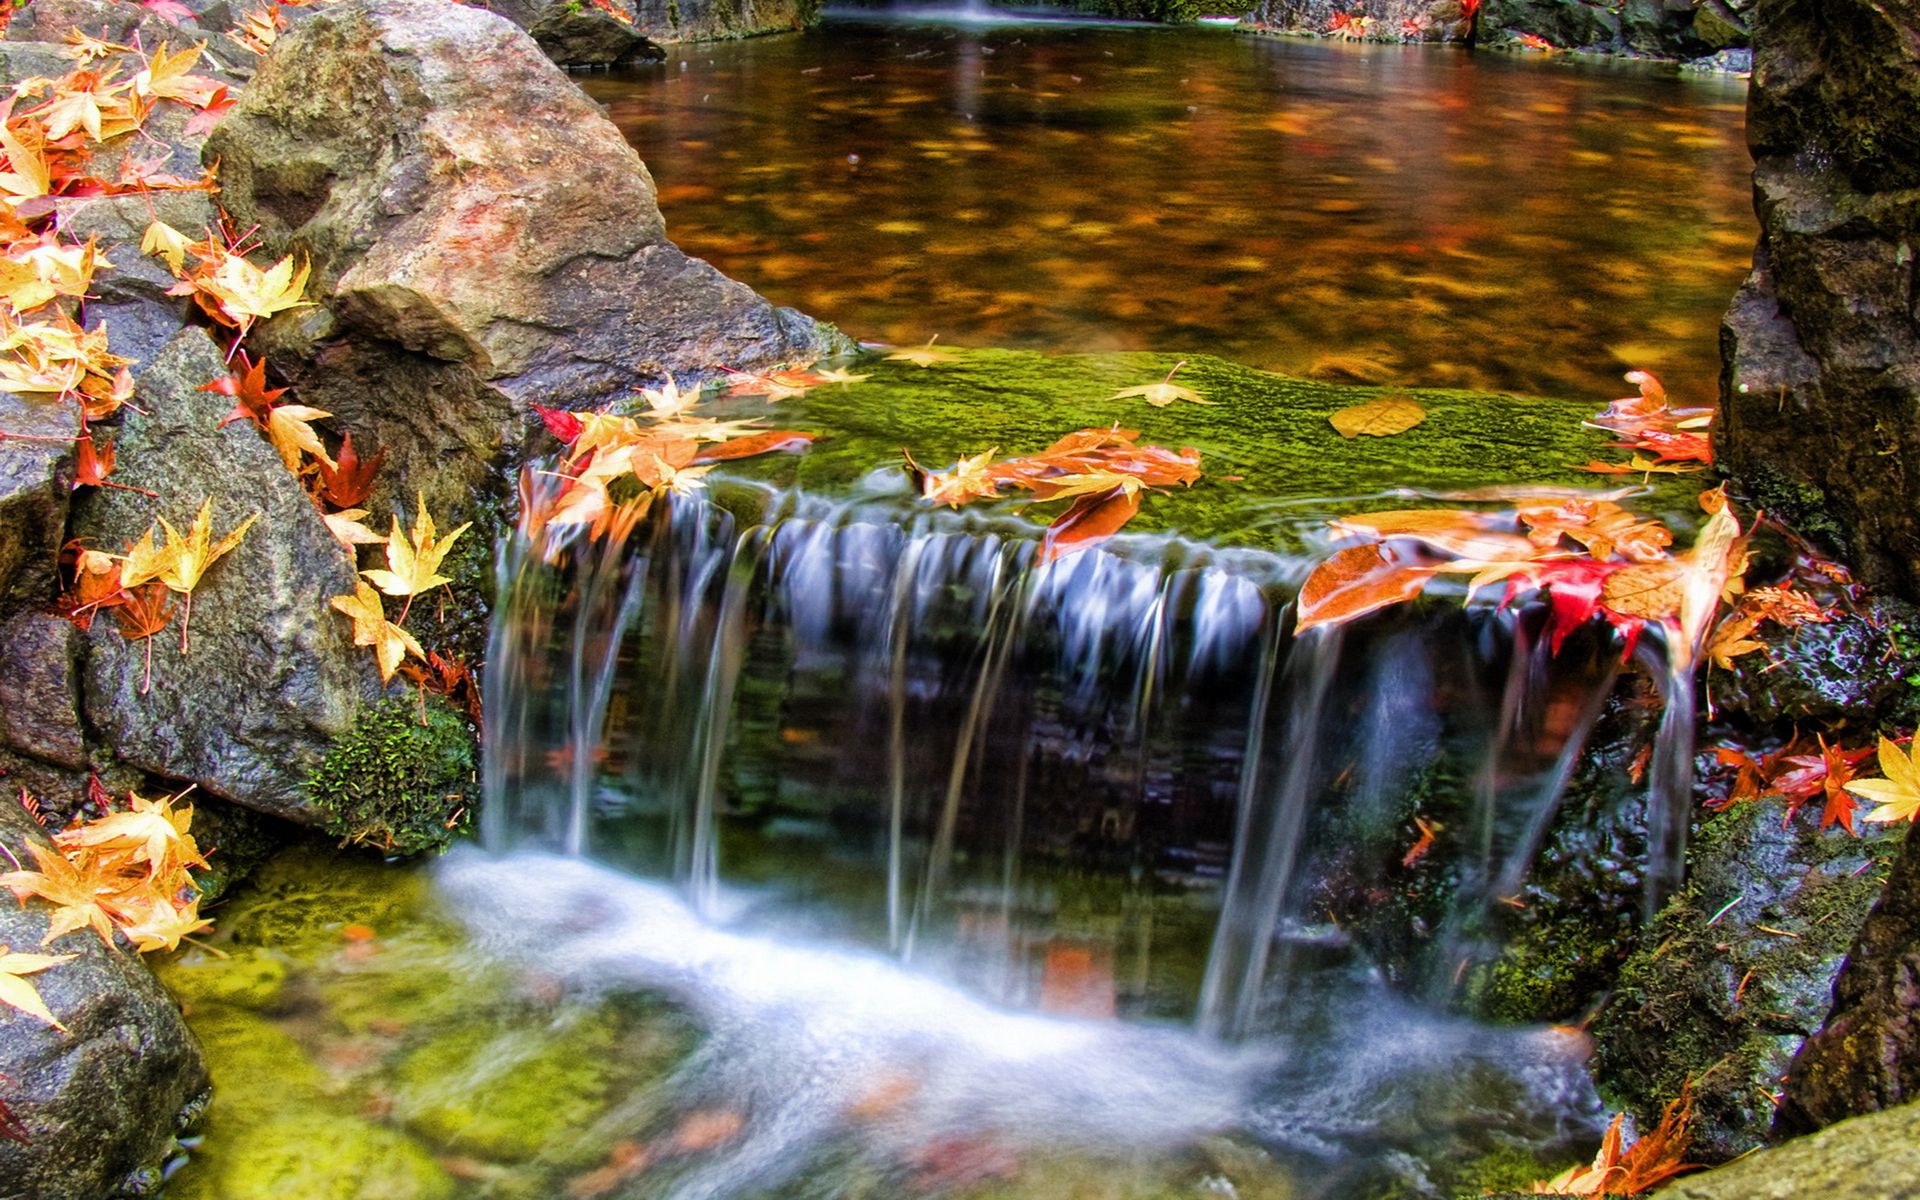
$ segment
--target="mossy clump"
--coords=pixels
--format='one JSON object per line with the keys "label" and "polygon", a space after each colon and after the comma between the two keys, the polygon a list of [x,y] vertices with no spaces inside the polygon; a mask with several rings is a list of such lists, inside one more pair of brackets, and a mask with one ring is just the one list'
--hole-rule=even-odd
{"label": "mossy clump", "polygon": [[1187,23],[1204,16],[1230,15],[1244,16],[1256,7],[1257,0],[1078,0],[1073,6],[1080,11],[1101,16],[1169,23]]}
{"label": "mossy clump", "polygon": [[224,1005],[251,1011],[270,1011],[281,1004],[289,969],[284,959],[262,948],[251,948],[218,957],[197,949],[169,957],[155,965],[155,974],[190,1013],[202,1005]]}
{"label": "mossy clump", "polygon": [[324,816],[327,831],[352,841],[403,854],[443,850],[474,801],[474,736],[463,718],[437,699],[404,697],[386,700],[368,709],[306,780],[307,800]]}
{"label": "mossy clump", "polygon": [[1690,1084],[1695,1098],[1695,1156],[1706,1163],[1729,1158],[1765,1143],[1774,1112],[1770,1097],[1799,1043],[1822,1023],[1830,1006],[1833,981],[1901,843],[1882,829],[1857,838],[1837,829],[1820,830],[1807,812],[1786,823],[1778,799],[1745,802],[1704,825],[1689,859],[1690,883],[1657,917],[1622,971],[1613,1001],[1594,1025],[1596,1078],[1608,1098],[1649,1128],[1663,1105]]}

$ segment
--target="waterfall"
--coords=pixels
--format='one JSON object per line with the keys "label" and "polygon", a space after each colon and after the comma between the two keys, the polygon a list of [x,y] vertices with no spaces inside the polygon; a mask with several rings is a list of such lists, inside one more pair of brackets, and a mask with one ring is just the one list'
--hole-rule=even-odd
{"label": "waterfall", "polygon": [[[1289,608],[1304,562],[1139,534],[1048,563],[1005,522],[768,494],[747,518],[712,500],[666,496],[615,536],[589,542],[560,529],[505,544],[490,657],[483,838],[489,847],[578,855],[671,885],[696,916],[867,947],[1002,1004],[1192,1020],[1207,1035],[1237,1039],[1274,1025],[1302,971],[1367,955],[1381,901],[1410,889],[1413,817],[1443,830],[1428,867],[1448,886],[1421,896],[1420,935],[1395,934],[1400,973],[1446,999],[1471,965],[1498,953],[1488,912],[1524,887],[1620,670],[1597,646],[1550,655],[1533,615],[1441,602],[1404,606],[1351,627],[1291,633]],[[1692,690],[1649,649],[1668,699],[1652,772],[1649,882],[1670,881],[1686,828]]]}

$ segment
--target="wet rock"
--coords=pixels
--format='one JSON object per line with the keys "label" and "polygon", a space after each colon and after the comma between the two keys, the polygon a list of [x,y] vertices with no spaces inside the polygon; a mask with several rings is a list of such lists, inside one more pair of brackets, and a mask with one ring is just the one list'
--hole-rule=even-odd
{"label": "wet rock", "polygon": [[[66,1033],[9,1009],[0,1024],[0,1097],[25,1126],[31,1140],[26,1146],[0,1138],[0,1175],[10,1195],[81,1200],[102,1200],[129,1184],[152,1183],[183,1125],[201,1106],[208,1078],[199,1048],[169,996],[130,949],[110,948],[90,929],[65,935],[45,951],[77,956],[29,978],[50,1010],[68,1028]],[[49,905],[36,899],[18,907],[9,899],[0,904],[0,945],[36,953],[48,927]],[[0,841],[16,853],[41,831],[17,804],[0,804]]]}
{"label": "wet rock", "polygon": [[[198,784],[215,796],[298,820],[316,819],[302,791],[305,778],[378,690],[371,660],[351,643],[350,627],[329,610],[328,597],[353,591],[353,561],[327,530],[312,503],[260,433],[246,422],[218,426],[231,402],[199,387],[227,372],[220,354],[203,331],[181,332],[138,378],[136,401],[149,415],[127,412],[115,439],[118,480],[158,493],[153,499],[132,491],[104,490],[77,506],[73,529],[90,544],[116,551],[140,538],[160,515],[184,531],[204,500],[212,496],[216,537],[257,512],[259,519],[233,551],[211,568],[194,595],[186,654],[179,644],[180,617],[149,644],[123,638],[112,621],[96,621],[89,637],[84,689],[87,718],[121,760],[157,775]],[[150,648],[152,677],[143,692]]]}
{"label": "wet rock", "polygon": [[1792,1062],[1776,1126],[1783,1133],[1799,1133],[1821,1128],[1852,1115],[1888,1108],[1920,1099],[1920,1010],[1916,1009],[1915,980],[1920,977],[1920,832],[1906,837],[1906,846],[1884,892],[1851,947],[1833,993],[1833,1007],[1824,1027],[1803,1046]]}
{"label": "wet rock", "polygon": [[76,662],[78,631],[64,619],[26,611],[0,626],[0,744],[32,757],[75,770],[84,769],[87,764],[84,730],[80,719]]}
{"label": "wet rock", "polygon": [[[1368,0],[1364,3],[1344,3],[1339,0],[1266,0],[1253,6],[1246,21],[1261,29],[1290,32],[1321,33],[1331,28],[1336,17],[1358,13],[1371,19],[1376,31],[1385,36],[1401,35],[1419,41],[1464,40],[1472,28],[1460,0]],[[1215,12],[1217,5],[1200,5],[1192,15]]]}
{"label": "wet rock", "polygon": [[0,441],[0,615],[49,604],[56,593],[55,565],[66,522],[73,450],[68,438],[76,436],[77,414],[72,406],[11,393],[0,393],[0,430],[21,436]]}
{"label": "wet rock", "polygon": [[617,20],[603,11],[592,7],[570,9],[564,5],[553,5],[528,31],[542,50],[558,65],[569,68],[592,68],[628,66],[662,57],[664,52],[627,23]]}
{"label": "wet rock", "polygon": [[25,42],[8,40],[0,42],[0,82],[11,85],[33,77],[49,78],[61,76],[73,66],[72,60],[64,54],[65,45],[51,42]]}
{"label": "wet rock", "polygon": [[1612,49],[1620,43],[1621,31],[1620,5],[1599,0],[1486,0],[1478,12],[1480,38],[1483,42],[1500,40],[1500,35],[1532,34],[1564,49]]}
{"label": "wet rock", "polygon": [[[110,331],[113,352],[131,360],[135,372],[151,361],[187,321],[194,304],[190,299],[166,294],[178,282],[161,259],[143,253],[139,248],[150,222],[162,221],[194,238],[214,226],[218,213],[210,196],[204,192],[162,191],[135,195],[61,200],[56,203],[57,222],[70,240],[96,239],[101,253],[113,267],[96,272],[86,312],[90,326],[104,322]],[[189,163],[188,173],[198,172],[197,163]]]}
{"label": "wet rock", "polygon": [[1613,1000],[1594,1025],[1596,1076],[1603,1092],[1647,1127],[1690,1080],[1696,1100],[1694,1157],[1720,1162],[1764,1143],[1774,1115],[1770,1095],[1803,1039],[1820,1026],[1843,958],[1898,848],[1898,838],[1876,829],[1857,839],[1837,829],[1819,830],[1806,812],[1785,825],[1781,801],[1747,802],[1705,823],[1689,856],[1690,882],[1655,921],[1622,971]]}
{"label": "wet rock", "polygon": [[1810,532],[1828,534],[1868,582],[1920,598],[1920,391],[1920,315],[1914,307],[1916,239],[1920,221],[1920,125],[1907,117],[1920,106],[1920,14],[1910,5],[1861,0],[1776,0],[1751,10],[1756,53],[1749,126],[1762,235],[1752,272],[1723,324],[1721,456],[1753,499]]}
{"label": "wet rock", "polygon": [[1744,12],[1728,0],[1704,0],[1693,12],[1692,35],[1716,51],[1749,46],[1751,38],[1751,30]]}
{"label": "wet rock", "polygon": [[[522,33],[496,14],[430,0],[358,0],[316,13],[280,40],[206,149],[222,163],[223,201],[241,227],[258,225],[267,244],[312,257],[314,294],[327,313],[294,318],[299,332],[279,343],[304,359],[286,366],[307,403],[384,413],[379,444],[397,457],[434,470],[407,482],[454,496],[472,492],[497,479],[496,460],[529,428],[529,402],[582,406],[670,372],[686,374],[811,356],[842,343],[804,316],[774,306],[668,243],[647,170],[613,125]],[[400,353],[420,362],[415,370],[392,371]],[[454,418],[449,428],[427,419],[429,408]],[[503,120],[501,104],[513,97],[513,120]],[[365,391],[357,406],[342,394]]]}
{"label": "wet rock", "polygon": [[631,0],[635,27],[653,42],[663,43],[716,40],[803,29],[818,22],[821,0]]}
{"label": "wet rock", "polygon": [[1910,1105],[1843,1122],[1813,1136],[1796,1139],[1704,1174],[1686,1177],[1655,1194],[1659,1200],[1802,1200],[1808,1196],[1828,1200],[1883,1200],[1910,1195],[1913,1181],[1920,1178],[1920,1105]]}
{"label": "wet rock", "polygon": [[1876,717],[1891,724],[1911,724],[1911,709],[1920,702],[1920,690],[1912,683],[1920,674],[1920,610],[1899,600],[1874,596],[1854,612],[1836,611],[1829,623],[1809,623],[1791,632],[1763,652],[1737,658],[1731,672],[1714,671],[1709,682],[1715,706],[1730,719],[1761,727],[1783,721],[1804,728],[1834,729]]}
{"label": "wet rock", "polygon": [[[15,13],[4,34],[8,41],[63,43],[73,29],[109,42],[123,45],[142,44],[151,48],[166,40],[177,48],[184,38],[182,28],[141,5],[120,3],[113,0],[39,0]],[[68,60],[65,67],[53,74],[63,74],[74,65]]]}

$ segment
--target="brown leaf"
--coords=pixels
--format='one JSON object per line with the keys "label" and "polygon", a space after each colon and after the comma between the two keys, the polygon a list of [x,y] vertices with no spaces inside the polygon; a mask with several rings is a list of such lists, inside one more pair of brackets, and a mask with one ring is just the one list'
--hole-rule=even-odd
{"label": "brown leaf", "polygon": [[1646,619],[1660,619],[1678,616],[1685,594],[1686,568],[1676,560],[1634,564],[1609,575],[1602,586],[1600,600],[1608,608],[1621,615]]}
{"label": "brown leaf", "polygon": [[1303,585],[1297,601],[1296,634],[1319,624],[1338,624],[1419,595],[1434,569],[1404,565],[1379,546],[1371,545],[1342,549],[1317,566]]}
{"label": "brown leaf", "polygon": [[1096,493],[1078,496],[1070,507],[1051,523],[1046,532],[1039,557],[1039,562],[1048,562],[1091,546],[1113,535],[1138,513],[1140,488],[1123,486]]}
{"label": "brown leaf", "polygon": [[1341,409],[1328,418],[1342,437],[1351,439],[1361,435],[1376,436],[1392,436],[1406,431],[1422,423],[1426,418],[1426,411],[1412,399],[1400,396],[1386,396],[1375,400]]}

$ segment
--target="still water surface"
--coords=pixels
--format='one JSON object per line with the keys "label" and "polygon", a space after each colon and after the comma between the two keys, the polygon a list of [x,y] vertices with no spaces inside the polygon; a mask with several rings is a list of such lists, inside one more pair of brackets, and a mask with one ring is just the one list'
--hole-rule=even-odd
{"label": "still water surface", "polygon": [[1755,235],[1742,133],[1745,83],[1717,77],[1680,78],[1645,66],[1470,53],[1457,49],[1261,40],[1224,31],[1081,24],[962,24],[844,17],[813,33],[671,50],[667,62],[630,75],[586,80],[653,171],[672,238],[768,295],[870,339],[1080,351],[1131,349],[1216,353],[1257,367],[1324,377],[1607,398],[1627,368],[1652,369],[1692,401],[1714,395],[1718,320],[1748,264]]}

